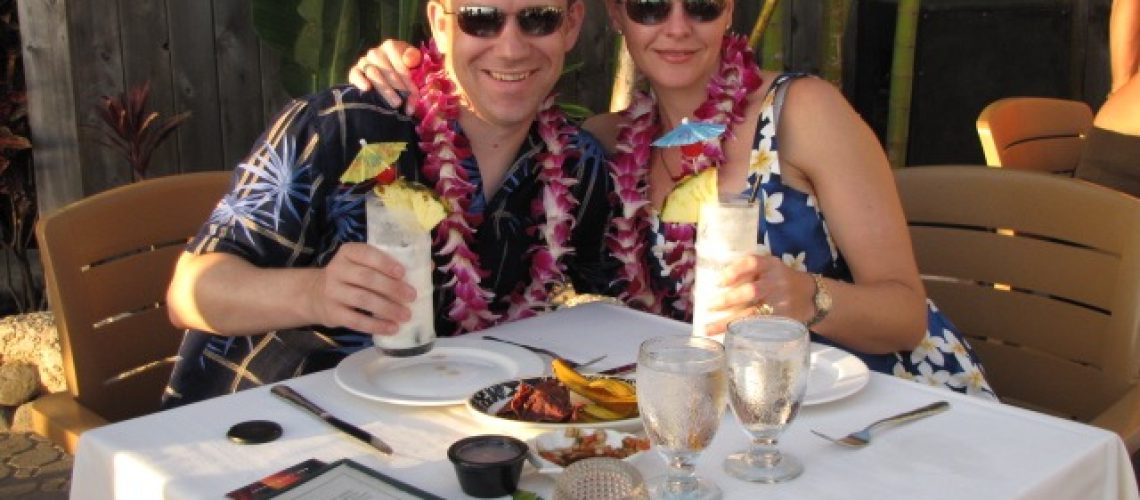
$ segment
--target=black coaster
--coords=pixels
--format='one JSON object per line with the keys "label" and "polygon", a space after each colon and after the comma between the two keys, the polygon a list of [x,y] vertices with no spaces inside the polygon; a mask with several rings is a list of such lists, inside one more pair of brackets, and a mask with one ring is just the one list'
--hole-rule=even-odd
{"label": "black coaster", "polygon": [[227,437],[232,441],[239,444],[259,444],[269,442],[279,438],[282,434],[282,427],[276,422],[264,420],[250,420],[233,425],[227,433]]}

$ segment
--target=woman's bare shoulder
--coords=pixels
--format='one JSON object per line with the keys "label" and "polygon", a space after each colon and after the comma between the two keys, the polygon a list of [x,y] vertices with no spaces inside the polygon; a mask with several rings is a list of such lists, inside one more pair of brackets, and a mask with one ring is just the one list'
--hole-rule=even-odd
{"label": "woman's bare shoulder", "polygon": [[1097,112],[1094,123],[1099,128],[1113,131],[1118,133],[1132,135],[1140,135],[1140,75],[1132,77],[1130,81],[1113,93]]}

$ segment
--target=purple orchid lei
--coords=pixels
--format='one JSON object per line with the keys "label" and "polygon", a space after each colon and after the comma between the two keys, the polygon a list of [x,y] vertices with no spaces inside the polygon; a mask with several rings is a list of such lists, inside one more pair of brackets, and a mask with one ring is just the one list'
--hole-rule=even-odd
{"label": "purple orchid lei", "polygon": [[[620,216],[613,218],[607,236],[607,244],[611,252],[622,264],[617,280],[625,282],[621,298],[630,306],[657,313],[676,311],[671,315],[688,320],[691,315],[691,291],[694,278],[696,224],[662,222],[664,242],[651,248],[652,254],[661,264],[662,271],[676,286],[669,289],[654,287],[645,264],[645,249],[649,225],[648,174],[651,152],[650,144],[660,131],[655,95],[639,91],[628,108],[620,113],[624,119],[618,130],[617,153],[609,164],[622,208]],[[731,137],[733,126],[744,121],[748,96],[761,87],[763,79],[745,37],[729,34],[724,37],[719,68],[707,86],[707,98],[693,113],[695,119],[726,125],[726,137]],[[705,141],[700,154],[682,156],[681,177],[691,176],[726,161],[721,141]]]}
{"label": "purple orchid lei", "polygon": [[424,61],[412,74],[422,97],[416,104],[415,115],[420,121],[416,128],[425,157],[423,172],[443,201],[450,214],[436,227],[433,243],[437,255],[451,259],[439,269],[453,277],[444,286],[452,289],[456,300],[448,306],[447,315],[457,326],[457,334],[483,329],[501,322],[528,317],[551,308],[548,295],[553,286],[566,282],[563,257],[574,252],[568,243],[576,221],[572,215],[579,202],[569,190],[578,181],[564,172],[562,165],[567,158],[578,153],[567,148],[574,131],[550,95],[543,103],[537,117],[539,133],[546,145],[545,151],[535,157],[540,167],[538,178],[543,185],[541,197],[532,201],[531,212],[535,219],[544,221],[533,228],[542,239],[526,251],[531,254],[530,283],[517,289],[508,299],[509,306],[505,314],[497,315],[489,309],[495,294],[481,286],[481,280],[489,274],[481,267],[478,254],[470,248],[476,228],[483,216],[467,212],[477,187],[470,182],[460,163],[472,154],[466,138],[456,133],[452,126],[459,116],[459,99],[444,67],[443,56],[432,43],[423,48]]}

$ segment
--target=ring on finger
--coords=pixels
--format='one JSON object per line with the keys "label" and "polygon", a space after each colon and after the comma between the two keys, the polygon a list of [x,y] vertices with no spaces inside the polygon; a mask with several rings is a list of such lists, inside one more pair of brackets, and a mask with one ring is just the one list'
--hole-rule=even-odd
{"label": "ring on finger", "polygon": [[774,312],[774,308],[770,304],[766,303],[762,303],[754,307],[754,310],[757,315],[762,316],[771,316]]}

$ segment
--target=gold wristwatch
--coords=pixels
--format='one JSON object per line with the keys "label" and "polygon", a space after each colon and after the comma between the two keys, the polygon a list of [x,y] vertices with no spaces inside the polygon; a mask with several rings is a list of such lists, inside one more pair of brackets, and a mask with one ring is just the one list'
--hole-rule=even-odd
{"label": "gold wristwatch", "polygon": [[829,312],[832,306],[832,298],[826,287],[822,277],[818,274],[812,273],[810,275],[816,284],[813,299],[815,310],[814,316],[805,323],[806,327],[810,328],[817,324],[825,318]]}

